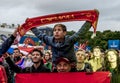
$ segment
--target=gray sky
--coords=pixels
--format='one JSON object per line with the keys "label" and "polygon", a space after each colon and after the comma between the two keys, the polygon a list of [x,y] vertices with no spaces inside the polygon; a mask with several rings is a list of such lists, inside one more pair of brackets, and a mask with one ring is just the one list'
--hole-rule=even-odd
{"label": "gray sky", "polygon": [[[98,31],[109,30],[118,31],[120,27],[120,0],[0,0],[0,24],[2,23],[13,24],[11,23],[18,24],[22,24],[26,21],[24,20],[29,17],[29,18],[38,16],[42,16],[50,14],[66,12],[87,10],[98,9],[100,13],[98,23],[97,29]],[[80,28],[83,23],[83,21],[76,21],[72,22],[64,22],[64,23],[68,28],[68,30],[72,30],[76,31]],[[53,27],[54,24],[49,24],[51,25],[45,25],[48,26]],[[93,28],[90,29],[93,30]]]}

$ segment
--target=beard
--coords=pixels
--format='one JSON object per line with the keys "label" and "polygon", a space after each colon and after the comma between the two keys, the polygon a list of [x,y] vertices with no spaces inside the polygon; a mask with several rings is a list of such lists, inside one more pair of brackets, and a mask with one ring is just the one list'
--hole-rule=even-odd
{"label": "beard", "polygon": [[37,64],[41,62],[39,61],[38,62],[34,62],[32,63]]}
{"label": "beard", "polygon": [[43,65],[44,64],[43,60],[39,59],[40,60],[34,61],[32,58],[32,62],[35,64],[41,63]]}
{"label": "beard", "polygon": [[32,60],[33,63],[36,64],[40,63],[41,61],[42,60],[38,60],[36,61]]}

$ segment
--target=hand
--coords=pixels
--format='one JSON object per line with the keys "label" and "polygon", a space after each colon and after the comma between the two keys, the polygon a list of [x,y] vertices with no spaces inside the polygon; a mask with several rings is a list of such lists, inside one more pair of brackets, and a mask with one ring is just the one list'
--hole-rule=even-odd
{"label": "hand", "polygon": [[112,73],[109,73],[108,76],[109,77],[111,78],[112,77]]}
{"label": "hand", "polygon": [[13,33],[13,36],[16,37],[17,35],[18,30],[20,26],[18,26]]}
{"label": "hand", "polygon": [[7,52],[1,55],[5,58],[9,57],[9,55]]}

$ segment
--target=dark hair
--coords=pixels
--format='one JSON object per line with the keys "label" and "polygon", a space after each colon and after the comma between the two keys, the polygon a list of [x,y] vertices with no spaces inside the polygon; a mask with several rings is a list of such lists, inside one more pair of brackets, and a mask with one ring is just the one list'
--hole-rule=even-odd
{"label": "dark hair", "polygon": [[67,29],[65,25],[63,24],[56,24],[56,26],[55,24],[53,30],[54,32],[55,27],[61,27],[63,31],[67,31]]}
{"label": "dark hair", "polygon": [[43,52],[42,54],[41,50],[35,48],[35,49],[32,50],[32,53],[36,51],[40,53],[41,56],[43,56]]}
{"label": "dark hair", "polygon": [[108,60],[108,52],[113,51],[115,54],[117,58],[117,67],[116,67],[114,72],[116,73],[120,73],[120,60],[118,52],[114,49],[110,49],[106,51],[105,56],[105,66],[106,66],[105,70],[110,70],[110,62]]}
{"label": "dark hair", "polygon": [[44,55],[45,57],[45,54],[49,54],[49,57],[51,55],[50,52],[49,53],[48,51],[44,53]]}
{"label": "dark hair", "polygon": [[19,52],[21,51],[17,48],[14,48],[14,50],[18,50]]}
{"label": "dark hair", "polygon": [[99,46],[95,46],[93,49],[94,52],[94,49],[100,49],[101,52],[101,47]]}
{"label": "dark hair", "polygon": [[50,58],[51,55],[50,52],[49,53],[48,51],[44,53],[44,59],[46,55],[47,54],[48,54]]}

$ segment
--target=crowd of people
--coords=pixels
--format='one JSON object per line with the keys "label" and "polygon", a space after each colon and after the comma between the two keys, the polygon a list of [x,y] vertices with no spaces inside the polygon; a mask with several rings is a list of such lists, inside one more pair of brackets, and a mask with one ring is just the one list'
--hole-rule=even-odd
{"label": "crowd of people", "polygon": [[0,54],[1,58],[0,63],[0,77],[1,75],[0,83],[14,83],[14,77],[16,73],[36,73],[45,72],[49,73],[54,72],[82,72],[91,73],[99,71],[108,71],[111,73],[107,76],[111,77],[111,82],[114,83],[120,83],[119,78],[120,69],[119,54],[120,54],[118,50],[114,49],[107,49],[107,50],[103,52],[99,46],[94,47],[93,50],[89,51],[79,48],[76,52],[74,49],[74,44],[79,40],[83,33],[84,35],[91,27],[91,23],[87,21],[83,25],[79,30],[79,31],[72,35],[73,36],[68,36],[66,35],[67,31],[67,29],[65,25],[61,24],[56,24],[53,28],[53,36],[48,36],[42,33],[36,28],[35,27],[30,30],[41,40],[47,45],[51,46],[51,49],[42,51],[40,49],[36,48],[32,50],[29,54],[25,55],[17,48],[15,48],[13,53],[11,54],[7,52],[7,51],[14,41],[16,37],[18,29],[18,27],[11,36],[4,42],[0,48]]}

